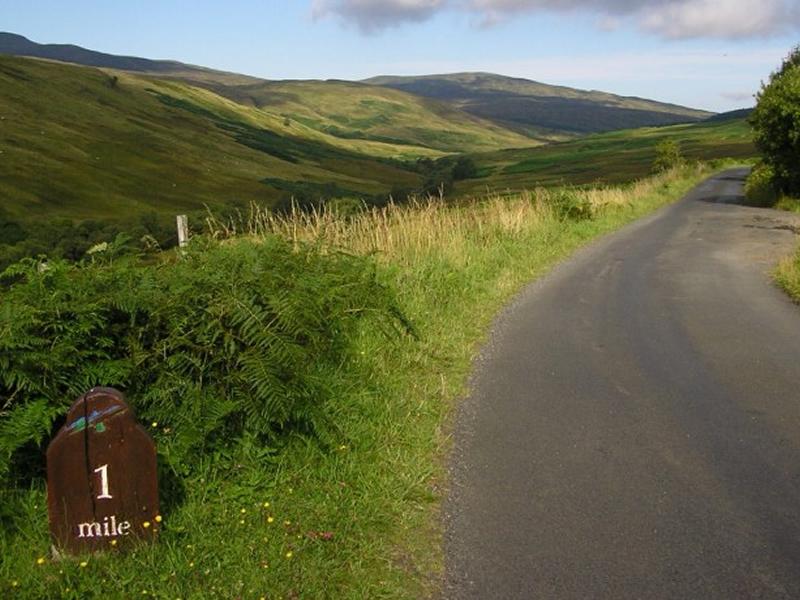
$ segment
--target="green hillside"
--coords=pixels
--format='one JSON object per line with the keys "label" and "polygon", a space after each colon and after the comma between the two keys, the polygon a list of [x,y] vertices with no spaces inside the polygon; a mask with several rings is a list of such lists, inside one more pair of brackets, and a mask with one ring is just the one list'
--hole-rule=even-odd
{"label": "green hillside", "polygon": [[283,120],[250,107],[241,106],[199,88],[122,73],[0,55],[0,152],[0,193],[5,211],[22,218],[64,216],[74,218],[113,218],[148,210],[169,212],[235,204],[245,206],[254,201],[269,203],[278,201],[298,186],[330,196],[386,194],[393,186],[414,187],[420,177],[401,162],[370,157],[364,145],[351,150],[337,139],[298,124],[283,126]]}
{"label": "green hillside", "polygon": [[624,97],[597,91],[587,91],[487,73],[457,73],[457,74],[404,77],[384,76],[367,79],[365,83],[402,90],[418,95],[446,101],[463,110],[535,137],[558,140],[566,134],[581,134],[639,127],[666,125],[696,121],[709,117],[711,113],[634,97]]}
{"label": "green hillside", "polygon": [[[431,156],[447,152],[465,152],[538,145],[537,141],[487,120],[476,117],[453,107],[449,104],[390,89],[343,81],[282,81],[278,82],[262,82],[246,85],[204,84],[215,92],[237,102],[255,107],[318,131],[346,141],[347,147],[358,141],[370,141],[388,145],[392,154],[414,157],[424,153]],[[381,152],[380,146],[365,149]],[[413,146],[410,151],[403,151],[402,146]],[[424,152],[419,149],[427,149],[432,152]]]}
{"label": "green hillside", "polygon": [[[361,82],[373,86],[371,91],[356,83],[337,81],[291,81],[273,82],[249,76],[215,70],[170,60],[157,60],[108,54],[66,44],[39,44],[17,34],[0,32],[0,54],[37,57],[90,66],[130,71],[151,77],[179,81],[206,88],[228,98],[296,119],[311,128],[347,141],[361,140],[415,146],[434,152],[480,151],[566,140],[585,133],[698,121],[712,113],[635,97],[624,97],[597,91],[587,91],[487,73],[462,73],[413,77],[377,77]],[[410,155],[400,150],[380,146],[369,150],[377,155]]]}
{"label": "green hillside", "polygon": [[209,208],[216,211],[258,203],[273,206],[293,199],[314,201],[339,197],[384,199],[435,184],[452,167],[427,160],[467,152],[476,165],[478,177],[457,182],[455,193],[477,193],[487,189],[523,188],[554,183],[621,182],[648,174],[656,143],[667,136],[681,141],[686,155],[694,159],[754,155],[749,129],[742,119],[608,133],[541,147],[531,147],[531,140],[436,102],[393,90],[344,82],[264,82],[234,85],[208,80],[200,87],[143,74],[70,65],[38,59],[0,56],[0,211],[4,219],[21,222],[55,218],[121,220],[154,212],[167,215]]}
{"label": "green hillside", "polygon": [[752,139],[752,130],[743,117],[712,119],[699,123],[611,132],[591,135],[572,141],[527,149],[511,149],[495,152],[470,155],[477,168],[477,177],[458,183],[455,190],[460,193],[483,193],[488,188],[496,190],[512,189],[517,190],[535,186],[625,183],[649,175],[656,155],[656,145],[667,139],[677,141],[686,159],[712,160],[722,158],[751,158],[757,155]]}

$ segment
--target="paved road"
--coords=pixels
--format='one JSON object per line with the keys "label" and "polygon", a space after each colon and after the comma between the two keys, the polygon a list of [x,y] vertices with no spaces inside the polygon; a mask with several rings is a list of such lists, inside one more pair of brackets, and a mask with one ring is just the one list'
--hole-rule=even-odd
{"label": "paved road", "polygon": [[705,182],[681,201],[591,246],[525,291],[501,318],[478,364],[471,393],[457,416],[451,494],[445,508],[447,568],[445,597],[453,599],[668,598],[685,599],[800,598],[800,310],[772,285],[767,274],[777,257],[790,253],[799,238],[791,229],[800,225],[791,215],[737,205],[745,172],[737,169]]}

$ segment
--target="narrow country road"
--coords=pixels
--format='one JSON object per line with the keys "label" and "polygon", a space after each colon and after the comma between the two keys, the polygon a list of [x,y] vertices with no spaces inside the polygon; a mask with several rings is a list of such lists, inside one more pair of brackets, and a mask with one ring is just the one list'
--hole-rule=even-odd
{"label": "narrow country road", "polygon": [[800,311],[770,282],[769,273],[777,258],[790,253],[799,239],[800,221],[793,215],[738,205],[746,171],[733,169],[702,184],[681,201],[590,246],[527,289],[500,319],[476,367],[470,397],[465,400],[456,419],[451,491],[445,507],[446,582],[444,596],[449,599],[699,599],[800,598]]}

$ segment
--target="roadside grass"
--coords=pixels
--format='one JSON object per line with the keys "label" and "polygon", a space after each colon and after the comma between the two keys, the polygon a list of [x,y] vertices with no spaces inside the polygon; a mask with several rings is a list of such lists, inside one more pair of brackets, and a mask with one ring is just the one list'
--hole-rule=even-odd
{"label": "roadside grass", "polygon": [[[162,486],[162,526],[158,541],[123,555],[110,554],[57,560],[50,558],[44,482],[37,477],[24,489],[9,490],[0,512],[0,591],[9,597],[30,598],[152,597],[159,598],[326,598],[336,599],[425,598],[436,594],[442,567],[439,507],[447,488],[446,458],[449,445],[449,423],[457,398],[464,394],[473,357],[497,311],[528,282],[584,244],[674,200],[711,172],[708,167],[696,165],[655,176],[623,188],[536,190],[506,198],[494,197],[453,206],[424,201],[412,206],[391,206],[341,218],[329,211],[280,217],[255,209],[237,222],[213,224],[223,244],[250,245],[276,234],[295,243],[312,242],[324,252],[346,252],[374,257],[380,281],[394,291],[417,334],[388,336],[365,324],[356,333],[357,364],[340,365],[352,383],[330,407],[336,431],[325,441],[289,430],[268,446],[250,437],[210,453],[198,453],[190,473],[176,485]],[[150,423],[156,439],[168,434]]]}
{"label": "roadside grass", "polygon": [[[779,263],[773,274],[776,282],[792,299],[796,303],[800,304],[800,245],[794,254],[783,259]],[[793,212],[800,212],[800,199],[786,196],[782,196],[773,207],[781,210],[785,210]]]}
{"label": "roadside grass", "polygon": [[774,274],[775,278],[777,282],[795,302],[800,304],[800,249],[798,249],[794,255],[784,258],[779,264]]}

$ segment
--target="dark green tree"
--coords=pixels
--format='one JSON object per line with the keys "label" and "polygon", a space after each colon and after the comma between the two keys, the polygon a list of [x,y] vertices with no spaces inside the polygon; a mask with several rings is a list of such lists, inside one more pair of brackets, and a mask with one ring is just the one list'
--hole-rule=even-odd
{"label": "dark green tree", "polygon": [[466,179],[473,178],[477,175],[477,168],[474,162],[471,158],[462,156],[458,158],[454,166],[453,165],[452,175],[453,179],[457,181]]}
{"label": "dark green tree", "polygon": [[757,146],[762,153],[764,163],[773,170],[775,187],[782,192],[794,195],[800,194],[800,45],[789,54],[778,70],[773,73],[757,95],[757,105],[750,118],[750,123],[754,130],[754,139]]}

